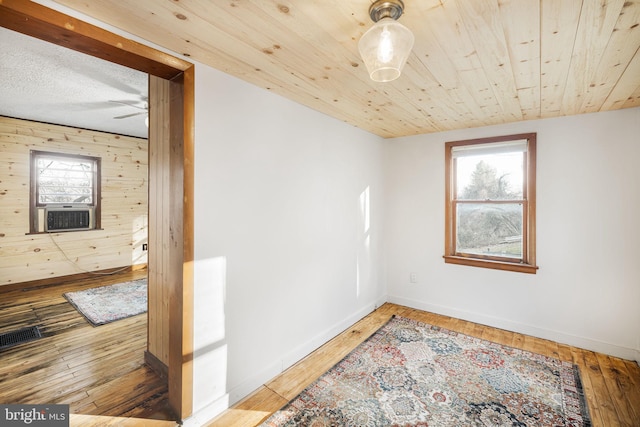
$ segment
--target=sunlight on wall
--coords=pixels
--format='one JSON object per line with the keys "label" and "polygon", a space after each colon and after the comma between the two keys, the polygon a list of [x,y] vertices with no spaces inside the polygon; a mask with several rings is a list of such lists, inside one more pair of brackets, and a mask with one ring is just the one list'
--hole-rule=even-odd
{"label": "sunlight on wall", "polygon": [[359,298],[362,286],[370,281],[370,266],[371,268],[370,255],[370,188],[368,185],[360,195],[359,200],[358,233],[359,243],[356,270],[356,296]]}
{"label": "sunlight on wall", "polygon": [[194,292],[194,372],[200,373],[194,376],[193,382],[194,398],[194,412],[212,402],[225,397],[227,384],[227,352],[225,314],[227,260],[225,256],[195,261],[194,270],[196,278]]}
{"label": "sunlight on wall", "polygon": [[132,243],[132,255],[131,265],[144,264],[148,262],[148,256],[147,258],[148,251],[143,251],[143,245],[148,243],[148,215],[139,215],[132,223],[132,235],[131,239]]}

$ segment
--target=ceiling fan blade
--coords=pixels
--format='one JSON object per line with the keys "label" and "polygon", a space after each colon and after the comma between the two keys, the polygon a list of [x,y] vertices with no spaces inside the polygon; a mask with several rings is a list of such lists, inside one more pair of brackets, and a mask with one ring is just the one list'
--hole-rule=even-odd
{"label": "ceiling fan blade", "polygon": [[[98,82],[116,90],[132,96],[141,98],[146,97],[147,88],[146,87],[148,80],[148,76],[145,76],[133,85],[128,84],[106,73],[102,69],[97,72],[91,72],[90,77]],[[89,73],[85,74],[89,76]]]}
{"label": "ceiling fan blade", "polygon": [[146,112],[136,112],[138,113],[134,113],[120,116],[112,117],[115,119],[121,119],[135,116],[139,115],[146,114]]}
{"label": "ceiling fan blade", "polygon": [[107,102],[114,103],[115,103],[128,106],[147,111],[146,104],[145,103],[145,107],[141,107],[138,105],[139,101],[124,101],[110,100]]}
{"label": "ceiling fan blade", "polygon": [[76,111],[99,110],[106,110],[111,109],[120,108],[120,106],[116,104],[104,101],[97,101],[93,102],[59,102],[48,104],[54,106],[59,106],[62,108],[67,108],[67,107],[71,110]]}

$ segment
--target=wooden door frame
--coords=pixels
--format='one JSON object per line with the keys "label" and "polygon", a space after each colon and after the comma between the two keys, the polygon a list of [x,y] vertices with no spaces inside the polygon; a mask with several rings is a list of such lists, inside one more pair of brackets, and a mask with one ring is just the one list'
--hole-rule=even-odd
{"label": "wooden door frame", "polygon": [[[0,26],[83,53],[147,73],[170,81],[172,93],[172,112],[168,128],[176,156],[172,165],[177,167],[182,179],[182,192],[171,199],[172,223],[183,233],[174,237],[182,247],[182,258],[171,273],[169,313],[169,346],[168,385],[169,403],[176,414],[181,420],[192,414],[193,391],[193,292],[194,226],[193,207],[194,177],[194,65],[185,61],[33,2],[24,0],[1,0],[0,5]],[[149,249],[161,251],[162,247]]]}

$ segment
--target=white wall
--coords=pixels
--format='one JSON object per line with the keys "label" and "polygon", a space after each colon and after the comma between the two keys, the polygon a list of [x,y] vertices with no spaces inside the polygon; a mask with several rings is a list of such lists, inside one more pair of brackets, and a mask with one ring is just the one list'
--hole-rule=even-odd
{"label": "white wall", "polygon": [[385,297],[381,267],[380,243],[382,228],[382,139],[205,66],[196,67],[196,189],[195,193],[196,315],[195,411],[228,393],[232,404],[374,309]]}
{"label": "white wall", "polygon": [[[395,139],[386,144],[385,244],[388,275],[387,280],[390,301],[583,347],[631,359],[640,359],[640,226],[638,222],[640,207],[640,108],[610,112],[543,120]],[[537,131],[537,261],[540,268],[535,275],[445,264],[442,258],[444,247],[444,145],[446,141],[519,133]],[[409,284],[409,272],[417,272],[419,284]]]}

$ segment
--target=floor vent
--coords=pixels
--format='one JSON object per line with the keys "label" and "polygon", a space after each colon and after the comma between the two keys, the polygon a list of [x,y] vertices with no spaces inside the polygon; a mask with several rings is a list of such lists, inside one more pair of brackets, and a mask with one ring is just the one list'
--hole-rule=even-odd
{"label": "floor vent", "polygon": [[42,337],[41,333],[37,326],[31,327],[0,334],[0,350],[1,350],[20,344],[38,339]]}

